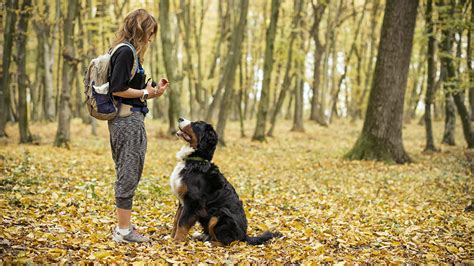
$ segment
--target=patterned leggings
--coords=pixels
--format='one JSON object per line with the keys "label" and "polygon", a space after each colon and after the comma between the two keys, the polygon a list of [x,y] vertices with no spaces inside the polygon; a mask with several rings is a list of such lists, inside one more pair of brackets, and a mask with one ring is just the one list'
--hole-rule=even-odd
{"label": "patterned leggings", "polygon": [[114,161],[117,178],[115,185],[116,208],[131,210],[134,194],[141,177],[144,165],[145,157],[147,146],[147,139],[144,124],[144,115],[139,112],[134,112],[126,117],[118,117],[108,122],[112,155]]}

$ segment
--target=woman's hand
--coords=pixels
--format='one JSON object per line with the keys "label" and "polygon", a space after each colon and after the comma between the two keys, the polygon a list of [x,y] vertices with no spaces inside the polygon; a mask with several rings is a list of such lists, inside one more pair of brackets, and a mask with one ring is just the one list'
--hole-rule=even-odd
{"label": "woman's hand", "polygon": [[169,83],[167,79],[161,79],[158,85],[157,93],[157,97],[160,97],[165,91],[168,87]]}
{"label": "woman's hand", "polygon": [[152,87],[152,81],[150,80],[147,84],[146,88],[145,88],[148,92],[148,99],[159,97],[164,93],[167,88],[169,83],[168,83],[167,79],[166,82],[164,84],[160,81],[158,88],[154,87]]}

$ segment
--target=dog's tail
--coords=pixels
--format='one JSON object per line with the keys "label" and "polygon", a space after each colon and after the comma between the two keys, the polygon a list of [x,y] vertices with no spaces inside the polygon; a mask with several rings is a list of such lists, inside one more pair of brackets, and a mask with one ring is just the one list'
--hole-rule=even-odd
{"label": "dog's tail", "polygon": [[251,245],[259,245],[264,243],[273,238],[280,237],[283,235],[279,232],[273,232],[267,231],[255,237],[246,236],[246,242]]}

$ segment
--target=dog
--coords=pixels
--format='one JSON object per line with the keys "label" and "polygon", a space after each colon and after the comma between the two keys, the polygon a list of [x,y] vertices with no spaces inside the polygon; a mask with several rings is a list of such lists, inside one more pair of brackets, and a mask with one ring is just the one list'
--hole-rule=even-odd
{"label": "dog", "polygon": [[247,236],[247,221],[242,202],[234,188],[227,180],[216,165],[211,162],[218,142],[218,135],[210,124],[202,121],[192,122],[182,118],[178,118],[179,130],[176,134],[179,138],[183,139],[186,143],[176,155],[178,162],[171,175],[170,180],[171,190],[179,200],[179,205],[174,220],[172,235],[175,241],[180,242],[184,241],[191,228],[199,221],[203,229],[203,233],[196,238],[203,241],[210,241],[213,245],[224,246],[236,241],[243,241],[253,245],[262,244],[275,237],[282,236],[279,232],[267,232],[255,237]]}

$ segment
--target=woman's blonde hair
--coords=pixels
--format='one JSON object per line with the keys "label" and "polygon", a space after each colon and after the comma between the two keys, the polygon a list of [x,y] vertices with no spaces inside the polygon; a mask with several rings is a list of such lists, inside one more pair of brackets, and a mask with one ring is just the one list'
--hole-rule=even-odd
{"label": "woman's blonde hair", "polygon": [[127,41],[131,43],[135,48],[137,52],[138,57],[141,64],[143,64],[144,54],[148,46],[150,36],[156,37],[158,26],[156,21],[154,17],[148,13],[145,9],[138,9],[129,13],[125,18],[122,24],[116,33],[116,38],[114,42],[112,47],[114,47],[118,44],[122,42]]}

